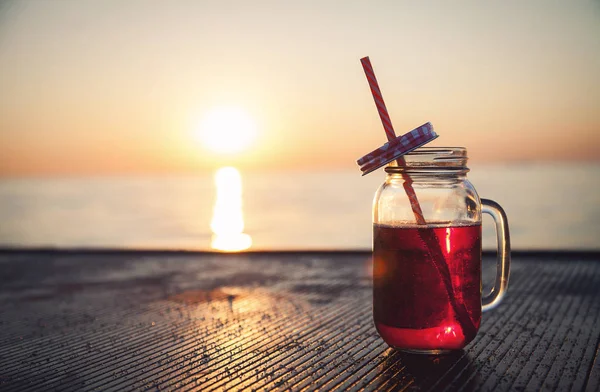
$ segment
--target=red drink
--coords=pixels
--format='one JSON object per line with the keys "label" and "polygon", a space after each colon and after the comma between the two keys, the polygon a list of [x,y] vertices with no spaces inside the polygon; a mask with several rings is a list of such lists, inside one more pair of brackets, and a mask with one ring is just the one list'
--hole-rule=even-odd
{"label": "red drink", "polygon": [[462,348],[474,338],[481,321],[481,224],[446,227],[394,227],[374,224],[373,270],[374,288],[373,300],[374,322],[379,334],[391,347],[412,350],[449,350]]}

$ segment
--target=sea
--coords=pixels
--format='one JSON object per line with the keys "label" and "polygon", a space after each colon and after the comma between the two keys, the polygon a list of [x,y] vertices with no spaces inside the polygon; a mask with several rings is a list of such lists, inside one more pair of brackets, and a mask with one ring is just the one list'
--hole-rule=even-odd
{"label": "sea", "polygon": [[[224,251],[252,250],[261,251],[294,250],[369,250],[372,243],[371,207],[374,193],[385,177],[382,169],[361,178],[359,170],[315,171],[278,171],[250,172],[228,168],[215,173],[197,175],[69,178],[16,178],[0,180],[0,248],[86,248]],[[562,163],[550,164],[521,163],[508,165],[473,165],[468,176],[482,198],[493,199],[503,206],[508,216],[512,248],[516,250],[600,250],[600,163],[572,164]],[[496,242],[492,219],[484,216],[483,249],[496,249]]]}

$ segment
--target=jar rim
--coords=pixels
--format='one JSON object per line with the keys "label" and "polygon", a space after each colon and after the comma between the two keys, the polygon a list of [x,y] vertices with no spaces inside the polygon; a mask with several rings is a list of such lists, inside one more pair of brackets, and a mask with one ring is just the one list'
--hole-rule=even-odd
{"label": "jar rim", "polygon": [[385,169],[386,173],[393,174],[403,172],[412,172],[416,170],[436,170],[468,172],[466,165],[468,159],[466,147],[421,147],[410,152],[403,156],[404,160],[404,166],[399,166],[396,161],[390,162]]}
{"label": "jar rim", "polygon": [[415,156],[424,155],[432,155],[434,154],[442,156],[462,156],[467,157],[467,151],[465,147],[420,147],[410,152],[405,155]]}

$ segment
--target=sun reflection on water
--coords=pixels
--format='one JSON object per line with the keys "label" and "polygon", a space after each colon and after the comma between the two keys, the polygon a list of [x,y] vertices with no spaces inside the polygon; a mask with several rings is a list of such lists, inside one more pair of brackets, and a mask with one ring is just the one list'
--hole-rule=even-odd
{"label": "sun reflection on water", "polygon": [[218,170],[215,175],[216,195],[216,201],[214,207],[212,220],[210,225],[213,232],[211,247],[217,250],[229,252],[237,252],[250,248],[252,241],[251,237],[247,234],[243,233],[244,225],[242,206],[242,187],[241,176],[238,170],[233,167],[223,167]]}

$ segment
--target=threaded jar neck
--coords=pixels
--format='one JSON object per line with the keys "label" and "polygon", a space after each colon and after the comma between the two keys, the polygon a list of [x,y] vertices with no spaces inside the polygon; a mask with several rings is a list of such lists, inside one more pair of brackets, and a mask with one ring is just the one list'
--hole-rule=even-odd
{"label": "threaded jar neck", "polygon": [[[432,176],[455,176],[460,177],[465,176],[469,169],[466,165],[468,159],[466,148],[460,147],[421,147],[403,156],[403,160],[399,162],[394,161],[387,166],[385,170],[388,175],[393,177],[403,174],[410,174],[412,178],[423,176],[427,177]],[[403,166],[398,166],[400,162]]]}

